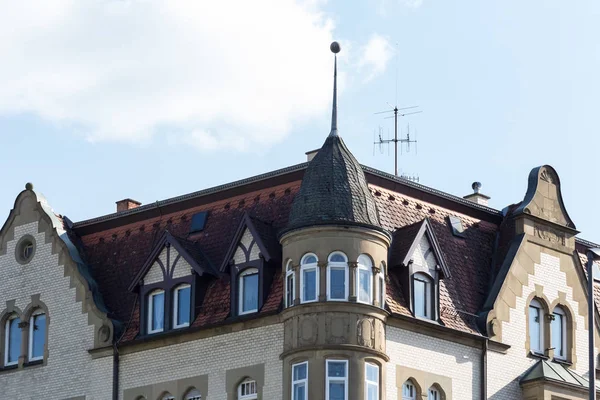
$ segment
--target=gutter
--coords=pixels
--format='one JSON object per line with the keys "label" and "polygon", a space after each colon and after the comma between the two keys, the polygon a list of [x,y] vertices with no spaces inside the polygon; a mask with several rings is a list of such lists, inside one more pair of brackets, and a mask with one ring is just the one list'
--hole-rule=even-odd
{"label": "gutter", "polygon": [[119,361],[120,363],[118,348],[116,342],[113,346],[113,371],[112,394],[112,400],[119,400]]}

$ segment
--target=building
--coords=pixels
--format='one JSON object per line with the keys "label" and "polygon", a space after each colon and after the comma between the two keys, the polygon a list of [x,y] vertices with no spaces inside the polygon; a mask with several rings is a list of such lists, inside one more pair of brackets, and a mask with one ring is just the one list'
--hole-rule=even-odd
{"label": "building", "polygon": [[331,132],[310,162],[144,206],[130,198],[117,202],[117,213],[75,223],[55,213],[30,183],[16,198],[15,205],[0,232],[0,399],[244,400],[330,400],[587,399],[587,304],[585,252],[596,245],[581,238],[562,201],[560,179],[551,166],[533,168],[523,200],[500,211],[487,207],[487,197],[474,185],[475,193],[460,198],[359,164],[338,134],[335,89]]}

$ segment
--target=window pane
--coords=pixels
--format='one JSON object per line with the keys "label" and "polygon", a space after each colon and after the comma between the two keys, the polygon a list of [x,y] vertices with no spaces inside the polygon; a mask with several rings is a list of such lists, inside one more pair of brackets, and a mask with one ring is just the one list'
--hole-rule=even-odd
{"label": "window pane", "polygon": [[190,316],[191,298],[190,299],[191,291],[191,287],[187,287],[178,290],[177,292],[178,300],[177,298],[178,303],[177,318],[177,325],[189,324],[190,320]]}
{"label": "window pane", "polygon": [[303,288],[304,293],[303,298],[305,301],[309,301],[316,300],[316,269],[310,269],[303,272],[304,287]]}
{"label": "window pane", "polygon": [[162,330],[164,326],[164,291],[163,293],[159,293],[152,296],[152,330]]}
{"label": "window pane", "polygon": [[329,361],[328,364],[328,377],[345,377],[346,375],[346,364],[345,362],[341,362]]}
{"label": "window pane", "polygon": [[370,384],[369,384],[367,388],[367,400],[378,400],[378,388],[376,385]]}
{"label": "window pane", "polygon": [[346,285],[345,278],[346,274],[344,268],[330,268],[330,298],[335,299],[345,299],[345,291]]}
{"label": "window pane", "polygon": [[299,384],[294,384],[294,392],[293,390],[294,395],[293,400],[306,400],[306,387],[304,383],[297,383]]}
{"label": "window pane", "polygon": [[329,399],[327,400],[345,400],[345,383],[343,382],[330,382],[329,385]]}
{"label": "window pane", "polygon": [[329,259],[330,262],[346,262],[346,258],[341,254],[337,253],[332,255],[331,255]]}
{"label": "window pane", "polygon": [[30,358],[39,358],[43,357],[45,341],[46,333],[46,317],[44,314],[34,316],[33,323],[32,331],[33,337],[31,338],[32,342],[32,354],[30,354]]}
{"label": "window pane", "polygon": [[540,336],[541,332],[540,327],[540,310],[535,307],[529,307],[529,320],[530,342],[530,347],[532,351],[536,352],[541,353],[541,347]]}
{"label": "window pane", "polygon": [[385,304],[385,289],[384,280],[385,279],[381,278],[379,280],[379,301],[380,307],[382,307],[383,308]]}
{"label": "window pane", "polygon": [[243,302],[243,311],[258,310],[258,274],[252,274],[243,276],[243,295],[244,297]]}
{"label": "window pane", "polygon": [[294,303],[294,281],[293,283],[294,278],[293,273],[292,275],[288,275],[286,279],[287,279],[286,288],[287,286],[287,298],[286,302],[288,307],[293,305]]}
{"label": "window pane", "polygon": [[429,391],[428,400],[440,400],[439,396],[439,392],[435,388],[431,388]]}
{"label": "window pane", "polygon": [[10,364],[18,362],[18,358],[20,354],[21,342],[21,330],[18,326],[20,322],[20,318],[16,318],[8,321],[9,327],[8,350],[8,363]]}
{"label": "window pane", "polygon": [[379,379],[378,374],[378,367],[374,365],[368,364],[367,363],[366,370],[366,379],[369,381],[374,382],[378,382]]}
{"label": "window pane", "polygon": [[293,366],[293,380],[296,381],[306,379],[307,371],[307,364],[299,364]]}
{"label": "window pane", "polygon": [[359,269],[359,301],[364,302],[370,303],[371,301],[370,297],[371,279],[371,275],[370,271],[363,269]]}
{"label": "window pane", "polygon": [[414,279],[414,301],[415,315],[419,317],[426,317],[427,313],[426,312],[426,283],[418,279]]}
{"label": "window pane", "polygon": [[559,357],[564,358],[563,333],[563,322],[564,324],[563,316],[555,313],[554,315],[554,319],[551,323],[552,346],[555,350],[554,351],[555,355]]}
{"label": "window pane", "polygon": [[311,255],[309,256],[308,256],[303,260],[303,264],[312,264],[317,263],[317,258],[315,256]]}

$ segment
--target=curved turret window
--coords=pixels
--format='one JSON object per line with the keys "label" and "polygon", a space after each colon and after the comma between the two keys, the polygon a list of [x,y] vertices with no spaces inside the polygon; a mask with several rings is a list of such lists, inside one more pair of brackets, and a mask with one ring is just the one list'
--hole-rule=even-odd
{"label": "curved turret window", "polygon": [[302,303],[318,301],[319,288],[318,259],[315,254],[309,253],[304,256],[301,261],[300,282],[301,280],[301,301]]}
{"label": "curved turret window", "polygon": [[285,307],[290,307],[294,305],[295,289],[295,278],[294,273],[293,264],[291,260],[289,260],[286,266],[286,282]]}
{"label": "curved turret window", "polygon": [[357,279],[356,278],[357,288],[357,301],[362,303],[371,304],[373,303],[373,281],[372,277],[373,271],[373,264],[370,257],[364,254],[363,254],[358,257]]}
{"label": "curved turret window", "polygon": [[327,289],[327,296],[328,300],[340,301],[344,301],[348,299],[348,294],[349,290],[348,283],[348,261],[346,255],[341,252],[333,252],[328,256],[327,277],[328,282]]}

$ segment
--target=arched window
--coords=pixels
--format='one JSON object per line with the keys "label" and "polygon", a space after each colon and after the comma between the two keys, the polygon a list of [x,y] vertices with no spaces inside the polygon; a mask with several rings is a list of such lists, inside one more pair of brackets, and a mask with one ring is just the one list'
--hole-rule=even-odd
{"label": "arched window", "polygon": [[159,397],[159,400],[175,400],[175,397],[169,393],[167,393],[169,392],[165,393]]}
{"label": "arched window", "polygon": [[184,400],[202,400],[202,397],[200,393],[197,389],[193,388],[189,390],[184,397]]}
{"label": "arched window", "polygon": [[295,289],[295,279],[293,267],[293,264],[291,260],[289,260],[286,266],[286,285],[285,306],[290,307],[294,305]]}
{"label": "arched window", "polygon": [[258,269],[254,268],[248,268],[241,273],[239,277],[239,314],[241,315],[259,311],[258,310],[258,298],[259,288]]}
{"label": "arched window", "polygon": [[566,360],[567,358],[567,315],[565,311],[561,306],[556,306],[553,312],[552,320],[551,324],[552,346],[554,349],[554,356],[559,359]]}
{"label": "arched window", "polygon": [[415,273],[413,276],[413,301],[414,313],[416,317],[431,319],[433,319],[434,311],[434,307],[433,288],[432,279],[425,274],[421,273]]}
{"label": "arched window", "polygon": [[164,319],[165,311],[164,307],[165,301],[165,295],[164,290],[157,290],[150,293],[148,297],[148,323],[147,330],[149,334],[161,332],[164,330]]}
{"label": "arched window", "polygon": [[417,396],[416,388],[412,381],[408,380],[403,384],[402,391],[402,400],[416,400]]}
{"label": "arched window", "polygon": [[342,301],[348,300],[348,294],[349,290],[348,283],[349,280],[348,275],[348,264],[346,255],[341,252],[333,252],[328,256],[327,277],[327,300]]}
{"label": "arched window", "polygon": [[29,361],[43,360],[46,340],[46,316],[42,310],[35,310],[32,314],[29,321],[28,350],[28,357]]}
{"label": "arched window", "polygon": [[20,320],[16,314],[12,314],[7,320],[5,324],[5,334],[4,355],[5,353],[4,365],[9,366],[18,364],[18,360],[20,355],[21,345],[21,329],[19,328]]}
{"label": "arched window", "polygon": [[428,400],[441,400],[441,398],[440,391],[434,386],[433,386],[429,388],[428,395]]}
{"label": "arched window", "polygon": [[179,328],[186,327],[190,325],[191,297],[191,286],[188,284],[183,284],[177,287],[176,287],[173,293],[173,328]]}
{"label": "arched window", "polygon": [[358,263],[356,284],[357,288],[357,301],[363,303],[372,304],[373,300],[372,276],[373,272],[372,270],[373,264],[370,257],[364,254],[363,254],[358,257]]}
{"label": "arched window", "polygon": [[544,354],[544,328],[543,319],[544,309],[541,303],[538,299],[533,299],[529,306],[529,330],[530,350],[535,353],[540,354]]}
{"label": "arched window", "polygon": [[309,254],[304,255],[301,261],[301,272],[300,276],[301,290],[301,302],[304,303],[318,301],[319,290],[318,258],[313,254],[309,253]]}
{"label": "arched window", "polygon": [[257,388],[256,381],[249,378],[246,378],[238,387],[238,400],[248,400],[257,399]]}
{"label": "arched window", "polygon": [[377,280],[379,286],[378,289],[379,301],[379,305],[381,308],[385,308],[386,291],[385,280],[385,265],[382,263],[380,267],[380,272],[378,273]]}

